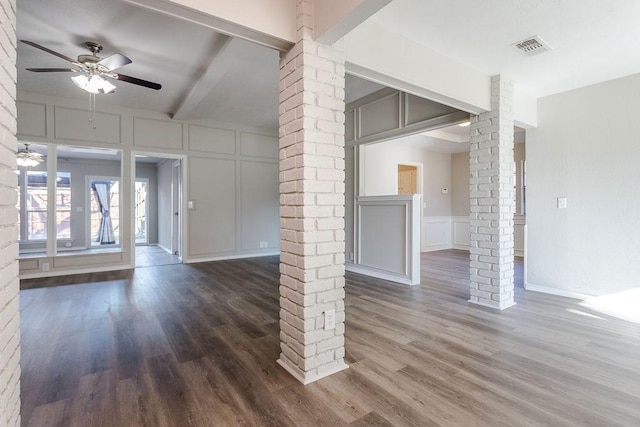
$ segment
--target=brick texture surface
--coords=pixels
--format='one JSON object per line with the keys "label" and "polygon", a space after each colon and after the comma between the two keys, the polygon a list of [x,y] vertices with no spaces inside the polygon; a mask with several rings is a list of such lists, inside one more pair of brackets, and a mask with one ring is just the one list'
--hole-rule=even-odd
{"label": "brick texture surface", "polygon": [[[297,0],[297,45],[281,56],[280,65],[280,218],[281,240],[280,323],[281,353],[279,362],[303,382],[310,381],[345,367],[344,358],[344,186],[344,54],[338,49],[313,42],[313,1]],[[324,313],[328,310],[336,310],[336,328],[324,330]]]}
{"label": "brick texture surface", "polygon": [[17,181],[13,172],[16,167],[14,154],[17,149],[16,132],[16,36],[15,1],[1,1],[0,6],[0,25],[2,29],[0,40],[0,194],[4,195],[0,199],[0,252],[0,426],[20,426],[20,364],[19,302],[18,297],[19,290],[16,233],[17,213],[15,206],[17,199],[16,189]]}
{"label": "brick texture surface", "polygon": [[515,171],[513,129],[513,88],[510,82],[506,81],[499,76],[493,76],[491,83],[491,111],[471,118],[470,177],[470,271],[471,275],[470,292],[470,302],[500,309],[506,308],[514,304],[514,234],[513,218],[515,211]]}

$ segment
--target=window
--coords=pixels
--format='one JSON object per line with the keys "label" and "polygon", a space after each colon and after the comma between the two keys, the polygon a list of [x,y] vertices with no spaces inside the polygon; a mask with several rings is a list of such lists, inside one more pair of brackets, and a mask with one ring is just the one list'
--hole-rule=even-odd
{"label": "window", "polygon": [[[47,172],[43,171],[19,170],[15,172],[18,179],[18,199],[16,205],[18,212],[18,241],[43,241],[47,239],[48,200],[47,181]],[[71,235],[71,174],[67,172],[58,172],[56,180],[57,191],[56,196],[56,238],[61,239],[69,239]],[[23,188],[26,190],[23,195]]]}
{"label": "window", "polygon": [[88,211],[90,227],[90,246],[119,245],[119,217],[120,191],[119,187],[120,183],[117,178],[100,178],[90,177],[88,180],[88,186],[90,206]]}
{"label": "window", "polygon": [[71,174],[68,172],[58,172],[56,180],[56,235],[57,239],[71,239]]}
{"label": "window", "polygon": [[140,179],[135,181],[135,226],[134,230],[135,234],[135,240],[136,244],[148,244],[147,220],[148,200],[147,194],[148,188],[148,179]]}
{"label": "window", "polygon": [[47,173],[39,171],[26,171],[26,200],[25,205],[26,227],[26,241],[47,240]]}

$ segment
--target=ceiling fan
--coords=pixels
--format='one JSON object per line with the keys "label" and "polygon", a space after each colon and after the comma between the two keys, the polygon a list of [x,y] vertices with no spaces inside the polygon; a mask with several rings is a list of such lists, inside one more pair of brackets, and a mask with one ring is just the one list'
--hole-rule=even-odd
{"label": "ceiling fan", "polygon": [[26,68],[26,70],[33,72],[63,72],[78,73],[72,79],[77,86],[92,94],[105,93],[110,93],[114,91],[116,87],[108,81],[105,77],[130,83],[156,90],[161,89],[161,85],[157,83],[114,72],[116,70],[132,62],[132,60],[121,54],[117,53],[102,59],[98,55],[104,48],[98,43],[89,41],[84,44],[92,54],[82,54],[78,56],[76,60],[31,41],[25,40],[20,40],[21,42],[41,50],[65,60],[73,64],[77,68]]}

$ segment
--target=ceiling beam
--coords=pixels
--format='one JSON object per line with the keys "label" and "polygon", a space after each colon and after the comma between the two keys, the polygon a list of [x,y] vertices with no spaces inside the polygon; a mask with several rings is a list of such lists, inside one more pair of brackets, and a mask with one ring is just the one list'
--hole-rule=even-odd
{"label": "ceiling beam", "polygon": [[175,0],[122,0],[136,6],[151,10],[208,27],[217,32],[257,43],[279,51],[287,51],[294,45],[296,29],[295,0],[272,0],[268,1],[242,0],[229,1]]}
{"label": "ceiling beam", "polygon": [[362,23],[392,1],[393,0],[323,0],[314,3],[314,38],[319,42],[329,45],[333,44],[345,36]]}
{"label": "ceiling beam", "polygon": [[226,72],[229,61],[229,46],[233,43],[233,38],[222,34],[217,34],[206,57],[204,62],[198,67],[203,70],[200,75],[193,79],[193,83],[183,97],[172,117],[174,120],[185,120],[189,115],[202,101],[211,91],[217,84]]}

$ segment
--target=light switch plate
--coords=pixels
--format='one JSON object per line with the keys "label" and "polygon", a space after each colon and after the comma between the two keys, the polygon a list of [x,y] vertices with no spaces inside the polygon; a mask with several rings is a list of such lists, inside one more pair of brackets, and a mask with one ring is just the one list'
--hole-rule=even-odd
{"label": "light switch plate", "polygon": [[567,198],[565,197],[561,197],[557,198],[557,208],[560,209],[566,209],[567,207]]}
{"label": "light switch plate", "polygon": [[195,200],[189,200],[188,203],[188,209],[193,210],[195,210]]}

